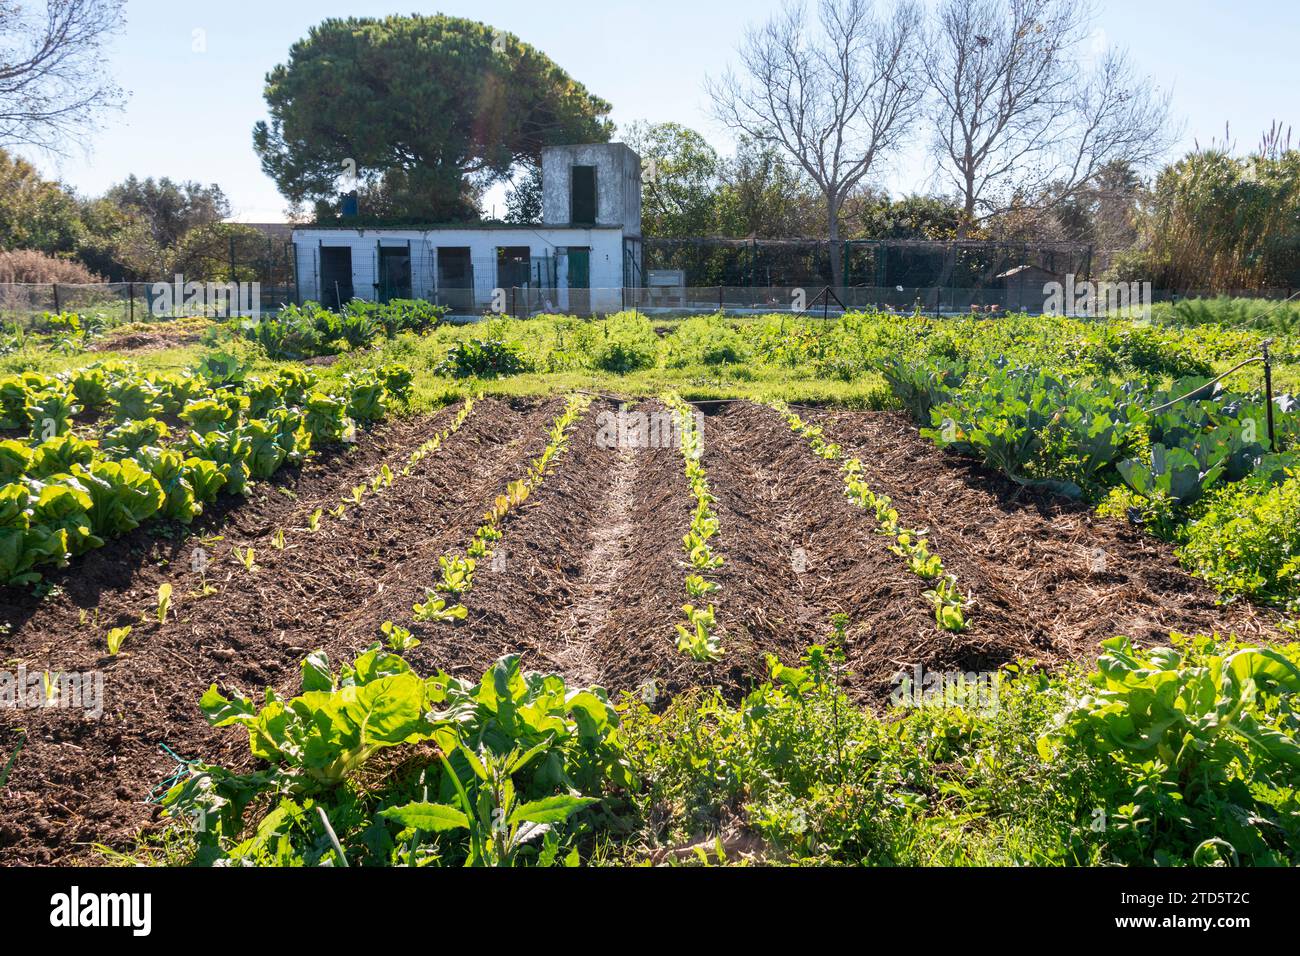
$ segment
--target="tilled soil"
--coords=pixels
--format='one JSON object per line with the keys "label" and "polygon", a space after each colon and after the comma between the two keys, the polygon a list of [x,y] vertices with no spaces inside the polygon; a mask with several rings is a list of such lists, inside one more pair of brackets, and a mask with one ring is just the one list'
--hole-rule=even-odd
{"label": "tilled soil", "polygon": [[[977,467],[933,449],[897,414],[809,412],[862,463],[871,487],[892,497],[905,524],[929,529],[932,545],[972,598],[970,630],[954,635],[938,629],[921,583],[876,531],[874,517],[846,501],[838,465],[817,458],[771,409],[746,403],[718,403],[704,417],[704,459],[721,527],[714,543],[727,562],[713,577],[722,586],[713,596],[725,656],[716,665],[693,662],[675,649],[687,571],[681,546],[694,506],[677,447],[618,447],[601,427],[619,406],[600,399],[575,427],[569,448],[525,504],[507,516],[495,558],[479,565],[463,623],[412,624],[411,607],[436,580],[439,556],[464,552],[491,501],[541,452],[562,400],[480,401],[459,432],[392,486],[309,534],[306,516],[332,507],[386,463],[397,473],[415,448],[445,427],[456,411],[375,428],[350,451],[323,456],[256,488],[251,499],[207,513],[189,529],[142,529],[52,575],[48,598],[5,593],[0,609],[2,668],[105,673],[106,708],[99,720],[62,708],[0,712],[0,766],[27,732],[0,806],[0,863],[74,863],[94,860],[93,843],[129,850],[140,834],[160,827],[150,796],[177,767],[160,744],[187,759],[251,767],[242,731],[209,729],[196,704],[209,683],[255,696],[265,685],[293,694],[302,656],[319,647],[337,664],[378,639],[385,619],[408,625],[423,643],[406,655],[416,668],[475,678],[500,654],[521,653],[525,668],[559,671],[574,685],[594,683],[661,703],[687,687],[717,685],[732,698],[766,677],[768,653],[793,664],[809,645],[830,638],[832,614],[847,614],[848,689],[860,699],[879,702],[904,668],[986,670],[1021,656],[1052,663],[1090,656],[1101,639],[1119,633],[1160,641],[1172,630],[1232,632],[1250,640],[1276,637],[1269,614],[1246,605],[1218,606],[1209,588],[1179,570],[1170,549],[1119,523],[1099,520],[1081,506],[1021,492]],[[150,615],[162,582],[175,586],[173,614],[161,628]],[[196,546],[213,556],[205,579],[217,592],[205,598],[190,560]],[[128,623],[133,629],[117,659],[105,656],[104,634]],[[254,547],[259,570],[249,573],[231,556],[231,547]],[[271,546],[277,529],[285,531],[285,550]],[[663,413],[656,402],[634,408]]]}
{"label": "tilled soil", "polygon": [[972,462],[934,448],[901,414],[800,410],[804,418],[825,425],[826,436],[862,460],[865,479],[874,491],[890,496],[905,526],[928,529],[931,545],[973,600],[970,630],[960,636],[986,655],[986,662],[995,665],[1019,654],[1050,662],[1093,657],[1101,640],[1122,634],[1144,643],[1166,643],[1170,632],[1235,634],[1250,641],[1279,639],[1275,615],[1245,602],[1220,604],[1212,587],[1181,570],[1171,547],[1122,522],[1097,517],[1086,505],[1026,490]]}
{"label": "tilled soil", "polygon": [[[91,842],[129,848],[139,830],[157,824],[147,798],[177,767],[159,748],[162,743],[185,759],[235,763],[247,749],[239,733],[209,729],[196,704],[208,684],[253,695],[269,684],[286,693],[298,690],[298,664],[308,651],[323,647],[336,661],[375,640],[395,596],[406,602],[402,620],[410,616],[410,597],[429,581],[438,556],[471,533],[483,507],[527,461],[560,403],[481,401],[456,435],[392,486],[336,519],[326,516],[315,534],[305,531],[306,517],[318,507],[333,507],[352,486],[374,475],[385,461],[395,473],[413,450],[444,427],[454,412],[390,427],[366,438],[353,453],[333,462],[321,459],[224,515],[212,514],[183,541],[156,542],[143,529],[80,560],[50,581],[62,591],[55,598],[4,605],[3,618],[11,624],[3,640],[5,667],[64,672],[104,671],[105,709],[97,720],[63,708],[0,712],[0,750],[11,753],[24,729],[27,735],[0,805],[0,861],[46,863],[87,857]],[[213,557],[205,578],[218,592],[204,598],[189,559],[195,544],[206,545]],[[174,616],[161,628],[152,617],[159,583],[174,584]],[[104,636],[109,627],[133,626],[119,657],[105,657]],[[233,545],[254,547],[259,570],[249,573],[230,554]],[[287,547],[279,552],[270,545],[277,528],[285,531]],[[297,489],[292,500],[279,489]]]}
{"label": "tilled soil", "polygon": [[[463,599],[469,616],[461,625],[429,624],[416,631],[425,643],[411,654],[412,660],[443,667],[462,676],[476,676],[499,655],[518,652],[525,668],[562,672],[571,685],[598,683],[612,692],[670,693],[690,685],[724,679],[715,668],[690,662],[676,652],[674,626],[684,599],[681,539],[690,525],[691,504],[678,448],[623,447],[601,439],[602,426],[619,406],[606,399],[595,403],[576,427],[569,448],[525,505],[508,515],[492,559],[480,564],[473,588]],[[663,412],[656,403],[641,403],[636,409]]]}
{"label": "tilled soil", "polygon": [[843,645],[853,675],[848,686],[858,696],[880,696],[901,666],[919,658],[932,665],[976,664],[979,654],[963,636],[938,631],[922,595],[925,585],[905,569],[864,515],[843,496],[837,466],[813,455],[772,410],[744,403],[727,403],[706,418],[704,459],[720,522],[717,547],[727,561],[718,577],[723,589],[714,596],[728,656],[744,661],[746,674],[766,677],[765,654],[776,653],[786,664],[796,664],[808,645],[827,642],[832,635],[831,616],[846,613],[851,623]]}

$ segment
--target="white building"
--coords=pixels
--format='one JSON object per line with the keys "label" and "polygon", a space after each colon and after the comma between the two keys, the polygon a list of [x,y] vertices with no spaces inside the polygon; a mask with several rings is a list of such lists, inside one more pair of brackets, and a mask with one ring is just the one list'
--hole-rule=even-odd
{"label": "white building", "polygon": [[419,298],[451,306],[455,313],[478,313],[499,306],[514,314],[551,309],[575,313],[616,311],[622,307],[623,289],[641,286],[641,165],[638,155],[623,143],[549,147],[542,155],[543,215],[539,225],[468,224],[380,228],[311,225],[293,230],[298,301],[315,300],[332,306],[355,297],[379,302],[397,298]]}

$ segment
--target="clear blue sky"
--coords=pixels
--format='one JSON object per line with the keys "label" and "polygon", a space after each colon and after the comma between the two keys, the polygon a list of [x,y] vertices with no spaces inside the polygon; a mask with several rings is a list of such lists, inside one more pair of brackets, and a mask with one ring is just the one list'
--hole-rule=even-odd
{"label": "clear blue sky", "polygon": [[[360,0],[191,0],[128,0],[128,24],[110,53],[117,82],[132,93],[124,113],[108,115],[105,131],[61,160],[32,156],[47,174],[60,176],[83,194],[96,194],[131,173],[219,183],[231,199],[236,218],[247,222],[282,220],[285,204],[261,169],[251,145],[251,126],[266,115],[261,93],[264,75],[313,24],[331,16],[440,12],[474,18],[514,33],[544,51],[591,90],[614,104],[613,119],[621,125],[636,119],[681,122],[702,132],[723,152],[730,151],[731,138],[710,120],[702,82],[707,74],[719,72],[732,57],[746,24],[764,19],[780,0],[570,0],[566,3],[513,0],[449,0],[438,4]],[[1221,136],[1227,120],[1240,147],[1251,147],[1273,118],[1300,126],[1300,0],[1100,0],[1098,41],[1127,47],[1145,72],[1173,94],[1174,115],[1184,123],[1183,148]],[[880,180],[895,192],[926,188],[927,164],[920,154],[899,158]],[[195,30],[205,31],[206,52],[194,51]]]}

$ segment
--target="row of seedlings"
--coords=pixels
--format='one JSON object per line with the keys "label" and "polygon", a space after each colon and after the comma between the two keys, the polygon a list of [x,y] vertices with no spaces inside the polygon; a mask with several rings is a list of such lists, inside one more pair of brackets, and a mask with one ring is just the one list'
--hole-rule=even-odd
{"label": "row of seedlings", "polygon": [[813,453],[826,460],[840,463],[846,497],[855,504],[874,513],[879,533],[893,540],[889,550],[906,561],[909,570],[931,585],[924,593],[934,606],[936,622],[945,631],[962,632],[968,625],[966,610],[968,599],[959,589],[956,575],[946,571],[941,557],[930,550],[926,530],[903,527],[889,497],[875,493],[864,479],[862,462],[857,458],[846,458],[840,446],[824,439],[822,427],[804,421],[784,404],[778,403],[774,406],[794,432],[807,440]]}
{"label": "row of seedlings", "polygon": [[484,517],[484,523],[476,530],[473,540],[463,554],[440,556],[440,577],[424,602],[413,605],[414,620],[421,622],[457,621],[466,618],[467,610],[460,600],[472,589],[475,569],[482,561],[491,559],[496,544],[502,537],[502,525],[507,515],[525,503],[532,493],[543,481],[554,462],[568,449],[571,429],[586,411],[592,400],[590,396],[574,395],[569,398],[563,411],[554,421],[548,436],[548,444],[540,456],[532,461],[524,478],[510,482],[504,494],[498,495]]}
{"label": "row of seedlings", "polygon": [[703,436],[695,409],[674,393],[663,397],[663,402],[673,413],[690,490],[696,501],[689,530],[682,540],[688,572],[684,582],[688,602],[681,607],[686,621],[676,624],[678,651],[698,661],[716,661],[723,655],[722,646],[716,633],[715,608],[712,602],[703,607],[702,603],[721,586],[705,576],[717,571],[724,564],[724,558],[715,552],[710,542],[720,528],[716,512],[712,506],[716,499],[710,492],[706,471],[703,464]]}

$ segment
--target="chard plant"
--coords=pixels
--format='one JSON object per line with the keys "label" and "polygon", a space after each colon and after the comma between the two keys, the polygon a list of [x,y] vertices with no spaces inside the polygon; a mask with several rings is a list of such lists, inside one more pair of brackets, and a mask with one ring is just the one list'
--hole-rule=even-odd
{"label": "chard plant", "polygon": [[158,588],[157,599],[156,614],[158,622],[161,625],[165,623],[168,614],[171,609],[172,603],[173,586],[169,583],[164,583]]}
{"label": "chard plant", "polygon": [[106,641],[108,652],[110,656],[117,656],[124,641],[130,634],[132,627],[129,625],[122,627],[118,627],[110,629],[106,637]]}
{"label": "chard plant", "polygon": [[398,625],[391,621],[385,621],[381,626],[381,631],[385,636],[389,649],[397,653],[405,652],[414,649],[422,642],[413,636],[411,631]]}
{"label": "chard plant", "polygon": [[425,602],[413,604],[413,619],[418,622],[447,623],[465,619],[467,615],[467,609],[461,604],[448,605],[446,599],[437,597],[434,593],[429,593]]}
{"label": "chard plant", "polygon": [[[199,706],[215,727],[242,727],[258,767],[245,773],[196,761],[163,798],[164,815],[177,821],[202,817],[206,824],[193,835],[196,863],[208,865],[433,865],[554,865],[563,845],[574,846],[564,829],[607,789],[633,790],[639,786],[617,731],[619,716],[603,689],[571,687],[558,675],[521,671],[517,655],[501,658],[477,681],[464,681],[441,672],[423,679],[402,658],[376,645],[336,671],[321,651],[303,660],[301,693],[287,699],[268,689],[261,700],[225,696],[213,685]],[[364,773],[369,763],[384,750],[397,750],[395,759],[412,767],[412,773]],[[564,859],[576,864],[576,851]]]}
{"label": "chard plant", "polygon": [[[696,500],[690,527],[682,540],[687,565],[690,570],[685,580],[685,591],[693,603],[720,589],[720,585],[705,578],[704,574],[716,571],[724,565],[724,558],[713,550],[710,541],[720,530],[720,522],[713,508],[716,499],[710,491],[706,470],[703,464],[703,437],[697,425],[694,410],[676,394],[664,396],[663,401],[673,414],[680,439],[686,477],[692,494]],[[715,606],[699,607],[690,602],[682,608],[686,621],[675,625],[678,635],[677,650],[698,661],[716,661],[724,654],[716,632]]]}

